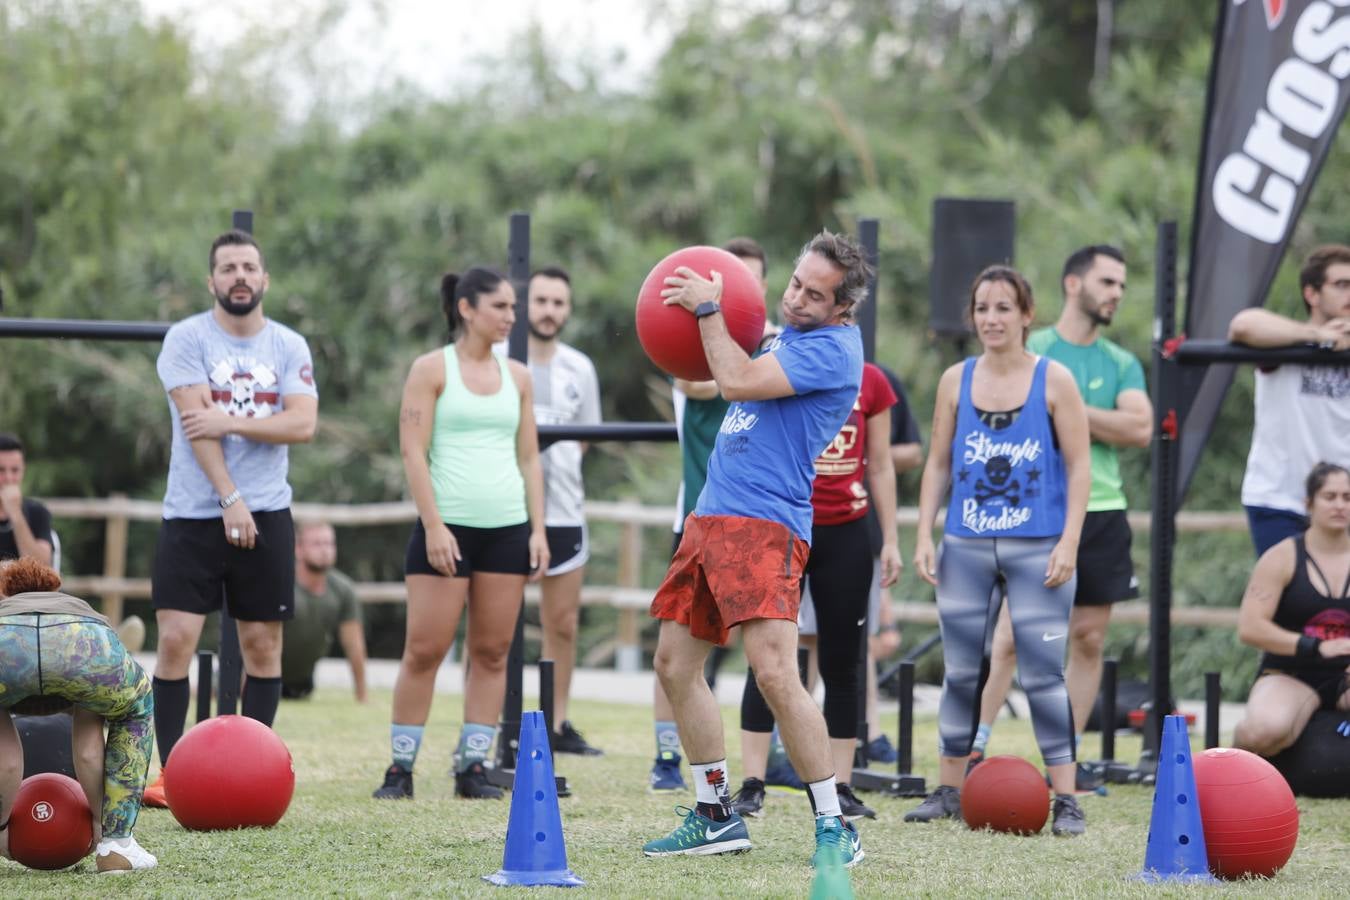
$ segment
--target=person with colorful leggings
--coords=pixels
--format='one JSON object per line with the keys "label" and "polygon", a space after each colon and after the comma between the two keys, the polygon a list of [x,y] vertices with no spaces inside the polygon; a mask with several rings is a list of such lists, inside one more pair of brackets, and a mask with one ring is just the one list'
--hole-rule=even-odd
{"label": "person with colorful leggings", "polygon": [[[8,826],[24,768],[23,751],[12,714],[53,714],[73,708],[75,769],[92,809],[102,809],[95,821],[96,867],[101,874],[153,868],[158,860],[139,846],[132,833],[141,808],[151,755],[153,699],[150,678],[124,647],[107,620],[82,600],[58,591],[61,581],[55,571],[31,558],[0,563],[0,855],[8,856]],[[104,722],[107,726],[106,747],[103,738]]]}
{"label": "person with colorful leggings", "polygon": [[[1001,594],[1006,593],[1023,687],[1028,697],[1036,737],[1055,792],[1053,829],[1056,834],[1082,834],[1086,823],[1075,799],[1074,729],[1063,669],[1074,592],[1077,550],[1090,489],[1090,449],[1087,413],[1071,372],[1061,364],[1029,352],[1024,345],[1035,308],[1031,288],[1020,274],[1007,266],[991,266],[976,276],[968,312],[984,352],[949,368],[940,379],[935,405],[931,447],[921,484],[918,531],[914,561],[919,576],[935,586],[946,670],[939,712],[940,786],[904,819],[921,822],[960,815],[960,791],[976,730],[980,692],[988,672],[990,643]],[[932,531],[940,501],[951,486],[941,553],[935,553]]]}

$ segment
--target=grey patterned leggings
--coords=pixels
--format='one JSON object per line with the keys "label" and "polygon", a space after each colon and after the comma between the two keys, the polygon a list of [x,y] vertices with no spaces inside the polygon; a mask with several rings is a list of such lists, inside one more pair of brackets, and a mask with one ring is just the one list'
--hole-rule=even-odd
{"label": "grey patterned leggings", "polygon": [[1028,698],[1036,738],[1046,766],[1067,763],[1075,760],[1072,712],[1064,680],[1064,662],[1076,577],[1054,589],[1043,586],[1048,558],[1059,538],[972,538],[945,536],[939,553],[937,599],[944,654],[945,674],[939,712],[939,753],[950,758],[969,755],[979,719],[980,694],[988,674],[989,654],[1002,586],[1006,586],[1021,684]]}

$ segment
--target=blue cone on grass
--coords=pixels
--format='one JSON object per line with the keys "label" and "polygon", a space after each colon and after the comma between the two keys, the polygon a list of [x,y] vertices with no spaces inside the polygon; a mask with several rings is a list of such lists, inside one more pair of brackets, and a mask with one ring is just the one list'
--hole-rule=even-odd
{"label": "blue cone on grass", "polygon": [[542,711],[531,711],[524,714],[520,729],[520,739],[502,869],[483,879],[498,886],[581,886],[585,883],[568,868],[566,852],[547,728]]}
{"label": "blue cone on grass", "polygon": [[1146,881],[1189,882],[1216,882],[1208,868],[1207,854],[1185,720],[1183,716],[1167,715],[1164,721],[1156,777],[1156,784],[1143,871],[1138,877]]}

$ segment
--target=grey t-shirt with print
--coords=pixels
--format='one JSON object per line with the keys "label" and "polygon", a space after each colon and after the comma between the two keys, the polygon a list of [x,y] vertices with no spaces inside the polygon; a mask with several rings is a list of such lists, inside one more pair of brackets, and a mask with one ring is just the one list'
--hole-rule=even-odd
{"label": "grey t-shirt with print", "polygon": [[[169,328],[157,361],[157,371],[166,392],[189,385],[207,384],[214,405],[231,416],[264,417],[282,412],[286,395],[317,396],[309,347],[305,339],[293,330],[268,319],[261,331],[245,339],[225,333],[209,310],[186,319]],[[227,435],[221,441],[226,467],[251,511],[273,511],[290,507],[292,493],[288,481],[288,445],[257,442],[237,435]],[[185,437],[177,408],[170,397],[173,439],[163,518],[208,519],[221,517],[218,495],[196,459],[189,440]]]}

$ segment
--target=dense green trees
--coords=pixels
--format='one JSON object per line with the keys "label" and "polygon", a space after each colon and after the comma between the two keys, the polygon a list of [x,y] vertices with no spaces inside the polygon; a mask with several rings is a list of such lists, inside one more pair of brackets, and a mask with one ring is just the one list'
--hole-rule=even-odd
{"label": "dense green trees", "polygon": [[[1148,356],[1155,225],[1166,218],[1188,225],[1212,20],[1185,3],[987,0],[955,4],[908,0],[784,0],[771,11],[728,16],[710,2],[686,8],[669,49],[643,84],[610,87],[598,69],[572,65],[527,31],[520,65],[502,66],[495,80],[462,96],[428,98],[400,90],[356,117],[330,98],[297,121],[265,53],[238,69],[195,56],[176,27],[146,24],[133,5],[106,0],[18,1],[0,9],[0,279],[7,315],[172,320],[206,307],[204,249],[235,207],[253,208],[274,280],[267,310],[311,338],[323,399],[319,440],[293,453],[293,479],[302,500],[377,501],[402,496],[393,412],[408,362],[442,333],[435,284],[444,269],[504,260],[508,212],[532,212],[536,262],[559,262],[573,270],[580,308],[567,336],[598,361],[607,418],[638,421],[663,415],[663,384],[632,339],[631,303],[648,266],[675,246],[752,233],[769,247],[775,291],[798,245],[818,227],[849,228],[863,215],[883,223],[878,354],[904,376],[923,419],[950,347],[932,346],[926,333],[931,201],[941,195],[1003,196],[1018,202],[1017,264],[1030,275],[1047,322],[1058,312],[1058,271],[1065,253],[1089,240],[1121,243],[1130,258],[1130,297],[1113,332],[1130,350]],[[32,446],[33,488],[48,495],[159,494],[167,462],[167,417],[150,346],[8,341],[0,345],[0,424],[21,431]],[[677,476],[672,447],[601,447],[589,464],[591,493],[669,502]],[[1250,422],[1250,375],[1240,378],[1192,493],[1192,506],[1235,509]],[[1223,565],[1199,558],[1180,578],[1183,602],[1235,603],[1246,570],[1246,546],[1230,545]],[[1344,194],[1350,167],[1333,157],[1295,239],[1295,251],[1344,232],[1331,200]],[[364,576],[396,577],[398,537],[362,535],[347,559]],[[1134,505],[1147,506],[1147,454],[1125,457]],[[72,534],[75,558],[98,559],[97,533]],[[1292,311],[1297,299],[1286,271],[1269,305]],[[310,58],[315,84],[334,73]]]}

